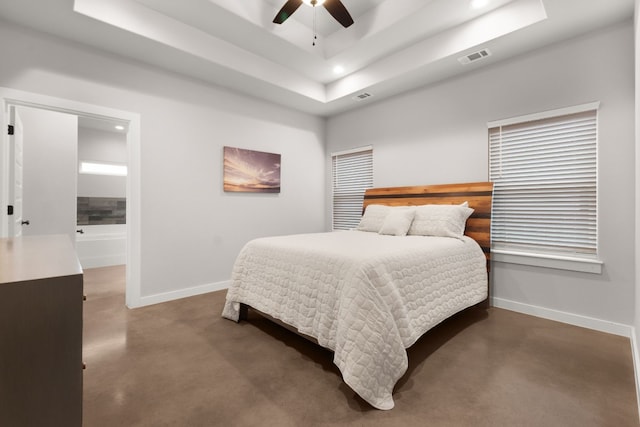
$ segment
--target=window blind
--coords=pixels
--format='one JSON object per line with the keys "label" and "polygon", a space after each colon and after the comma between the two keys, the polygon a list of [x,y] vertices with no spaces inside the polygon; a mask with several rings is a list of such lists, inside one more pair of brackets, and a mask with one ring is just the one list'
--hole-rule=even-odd
{"label": "window blind", "polygon": [[573,113],[495,126],[489,124],[490,180],[494,182],[494,191],[492,221],[492,243],[494,249],[518,250],[537,253],[594,258],[597,254],[597,108]]}
{"label": "window blind", "polygon": [[371,146],[365,148],[332,154],[333,224],[333,230],[343,230],[355,228],[359,223],[361,216],[365,190],[373,186],[373,150]]}

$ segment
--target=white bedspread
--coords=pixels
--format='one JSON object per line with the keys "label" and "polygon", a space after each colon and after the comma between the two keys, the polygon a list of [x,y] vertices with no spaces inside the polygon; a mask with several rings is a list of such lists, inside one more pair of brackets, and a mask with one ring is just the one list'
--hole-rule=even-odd
{"label": "white bedspread", "polygon": [[486,258],[478,244],[466,236],[462,239],[418,236],[387,236],[369,232],[348,231],[263,238],[251,241],[242,250],[235,263],[223,313],[224,317],[237,321],[239,316],[239,303],[244,303],[295,327],[300,332],[316,338],[321,345],[334,351],[334,362],[340,370],[346,383],[365,400],[378,409],[391,409],[394,405],[392,394],[394,386],[408,367],[406,349],[429,329],[459,311],[484,300],[487,296]]}

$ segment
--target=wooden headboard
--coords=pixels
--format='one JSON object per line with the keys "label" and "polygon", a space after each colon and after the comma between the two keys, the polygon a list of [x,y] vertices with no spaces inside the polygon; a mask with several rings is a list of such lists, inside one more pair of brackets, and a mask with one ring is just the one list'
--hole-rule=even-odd
{"label": "wooden headboard", "polygon": [[474,212],[467,221],[465,234],[477,241],[482,248],[489,262],[490,258],[490,246],[491,238],[490,234],[493,186],[493,182],[479,182],[475,183],[449,184],[440,185],[376,188],[366,190],[364,198],[363,211],[370,204],[379,204],[391,206],[414,206],[428,204],[459,204],[467,201]]}

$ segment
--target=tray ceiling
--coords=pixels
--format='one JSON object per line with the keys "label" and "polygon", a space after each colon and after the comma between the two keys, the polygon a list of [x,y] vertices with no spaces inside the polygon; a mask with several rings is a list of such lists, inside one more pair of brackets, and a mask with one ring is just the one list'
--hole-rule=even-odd
{"label": "tray ceiling", "polygon": [[[273,24],[272,19],[286,0],[48,0],[44,2],[36,0],[0,0],[0,17],[49,33],[123,55],[211,83],[309,113],[328,116],[484,66],[616,22],[632,18],[634,0],[489,0],[483,7],[473,7],[473,0],[342,0],[356,22],[351,27],[344,29],[321,7],[302,6],[282,25]],[[465,65],[458,59],[482,49],[488,50],[492,55]],[[314,19],[317,39],[314,47]]]}

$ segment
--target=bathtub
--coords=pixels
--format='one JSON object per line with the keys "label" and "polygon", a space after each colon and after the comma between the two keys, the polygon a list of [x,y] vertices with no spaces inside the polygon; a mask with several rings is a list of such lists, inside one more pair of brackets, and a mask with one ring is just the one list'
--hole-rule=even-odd
{"label": "bathtub", "polygon": [[77,226],[75,230],[82,230],[82,233],[76,232],[76,250],[80,262],[83,269],[108,266],[126,264],[126,224],[110,224],[108,225],[89,225]]}

